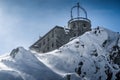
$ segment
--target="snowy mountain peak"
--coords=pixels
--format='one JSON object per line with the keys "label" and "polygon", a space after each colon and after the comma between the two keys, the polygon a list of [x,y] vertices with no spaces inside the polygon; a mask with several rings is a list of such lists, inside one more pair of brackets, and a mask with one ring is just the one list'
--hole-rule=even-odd
{"label": "snowy mountain peak", "polygon": [[0,59],[0,64],[2,65],[0,68],[0,75],[4,75],[2,76],[0,76],[0,79],[7,80],[8,80],[8,78],[4,76],[10,76],[11,79],[9,80],[119,80],[120,78],[120,34],[104,28],[102,27],[98,27],[96,28],[95,28],[91,31],[87,32],[81,36],[78,37],[68,43],[57,49],[48,53],[43,54],[39,53],[33,53],[27,50],[22,47],[19,47],[11,51],[10,56],[7,56]]}
{"label": "snowy mountain peak", "polygon": [[30,51],[28,51],[22,47],[18,47],[18,48],[12,50],[12,53],[11,51],[10,56],[14,59],[19,61],[21,58],[21,60],[24,59],[30,59],[28,58],[33,59],[35,58],[34,54],[33,53],[32,55]]}

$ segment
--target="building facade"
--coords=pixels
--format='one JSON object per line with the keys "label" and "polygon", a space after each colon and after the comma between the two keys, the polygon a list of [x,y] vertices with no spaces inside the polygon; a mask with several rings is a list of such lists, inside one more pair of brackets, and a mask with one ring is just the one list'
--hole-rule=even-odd
{"label": "building facade", "polygon": [[[30,46],[30,50],[37,51],[35,52],[43,53],[51,51],[56,49],[69,42],[70,40],[70,38],[75,37],[77,37],[85,33],[86,32],[91,30],[91,21],[87,18],[87,14],[86,10],[79,5],[79,3],[76,4],[78,5],[73,6],[71,9],[71,18],[68,22],[68,26],[69,27],[65,28],[58,26],[56,26],[52,29],[46,34],[37,41],[32,45]],[[77,8],[77,17],[74,18],[72,14],[73,9],[74,9]],[[79,12],[80,14],[80,11],[78,10],[82,10],[83,11],[85,16],[80,16]]]}
{"label": "building facade", "polygon": [[64,28],[59,26],[55,26],[54,28],[50,30],[47,34],[42,37],[35,43],[30,47],[30,49],[35,51],[38,52],[44,53],[50,51],[51,51],[60,47],[68,42],[70,37],[66,34]]}

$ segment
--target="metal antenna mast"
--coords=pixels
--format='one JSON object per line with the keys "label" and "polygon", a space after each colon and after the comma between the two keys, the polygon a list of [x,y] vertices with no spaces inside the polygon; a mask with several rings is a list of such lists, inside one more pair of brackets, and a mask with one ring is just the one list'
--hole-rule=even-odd
{"label": "metal antenna mast", "polygon": [[77,5],[77,14],[79,18],[79,10],[80,6],[78,2]]}
{"label": "metal antenna mast", "polygon": [[80,9],[84,12],[85,16],[85,18],[87,18],[87,14],[86,10],[82,7],[80,5],[78,1],[77,5],[73,6],[71,9],[71,19],[73,19],[73,9],[77,8],[77,16],[78,20],[80,16]]}

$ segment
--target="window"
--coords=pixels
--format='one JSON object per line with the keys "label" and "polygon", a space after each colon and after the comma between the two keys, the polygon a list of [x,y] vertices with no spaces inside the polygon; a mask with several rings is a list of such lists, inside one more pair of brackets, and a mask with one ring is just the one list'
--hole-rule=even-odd
{"label": "window", "polygon": [[74,33],[73,36],[76,37],[76,33]]}
{"label": "window", "polygon": [[43,45],[45,45],[45,40],[43,40]]}
{"label": "window", "polygon": [[74,22],[72,28],[75,29],[76,27],[75,23]]}
{"label": "window", "polygon": [[54,47],[54,43],[52,43],[52,49]]}
{"label": "window", "polygon": [[83,27],[87,27],[86,24],[83,24]]}
{"label": "window", "polygon": [[58,43],[57,45],[56,45],[58,49],[59,47]]}
{"label": "window", "polygon": [[49,47],[47,47],[47,50],[49,50]]}
{"label": "window", "polygon": [[47,41],[49,41],[50,40],[48,36]]}

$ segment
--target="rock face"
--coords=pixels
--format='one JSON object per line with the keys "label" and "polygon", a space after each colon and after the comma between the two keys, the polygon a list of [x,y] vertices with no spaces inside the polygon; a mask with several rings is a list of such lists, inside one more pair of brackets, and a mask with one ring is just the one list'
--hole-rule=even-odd
{"label": "rock face", "polygon": [[21,47],[18,48],[13,50],[10,55],[11,56],[8,55],[0,58],[0,79],[8,80],[9,78],[12,80],[120,80],[120,34],[115,32],[113,32],[107,29],[99,27],[96,28],[89,32],[87,32],[83,35],[74,39],[67,44],[66,44],[58,49],[51,52],[45,54],[41,54],[33,53]]}

